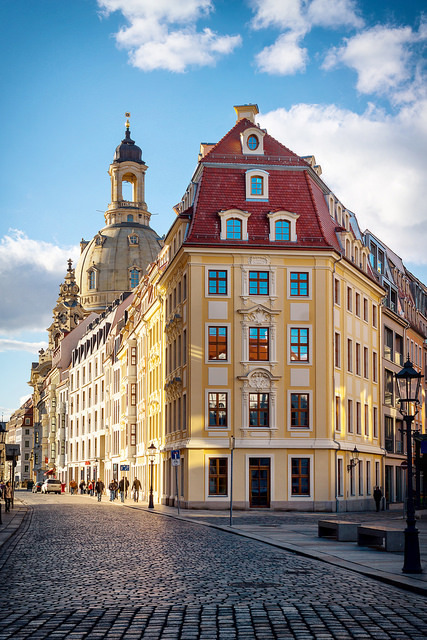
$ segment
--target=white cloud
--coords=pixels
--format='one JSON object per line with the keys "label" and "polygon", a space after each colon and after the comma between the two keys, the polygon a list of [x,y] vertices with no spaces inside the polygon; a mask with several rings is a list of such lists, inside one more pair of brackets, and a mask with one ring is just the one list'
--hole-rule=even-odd
{"label": "white cloud", "polygon": [[427,207],[425,199],[424,161],[427,144],[427,99],[402,109],[396,116],[387,115],[373,108],[361,115],[330,105],[318,105],[298,104],[289,110],[281,109],[259,116],[260,123],[275,137],[301,155],[315,155],[323,170],[322,178],[346,207],[355,212],[362,230],[368,227],[405,260],[422,264],[427,264]]}
{"label": "white cloud", "polygon": [[272,74],[285,75],[290,75],[305,69],[306,64],[308,57],[307,50],[299,46],[300,35],[294,32],[291,32],[280,35],[274,44],[263,49],[256,57],[257,68],[261,71]]}
{"label": "white cloud", "polygon": [[[199,66],[214,65],[219,57],[229,54],[242,43],[240,35],[219,35],[207,27],[198,32],[194,24],[201,18],[208,15],[213,9],[212,0],[161,0],[154,2],[150,0],[98,0],[98,4],[107,17],[112,11],[120,11],[129,23],[130,26],[122,27],[116,35],[117,44],[129,52],[129,59],[132,65],[145,71],[164,69],[174,72],[183,72],[190,66]],[[182,25],[178,29],[176,25]]]}
{"label": "white cloud", "polygon": [[20,230],[10,230],[8,234],[0,240],[0,289],[2,293],[2,308],[0,324],[0,330],[10,335],[24,329],[45,329],[51,322],[52,310],[59,293],[59,286],[65,276],[67,269],[67,261],[70,257],[76,260],[79,254],[79,247],[59,247],[47,242],[33,240]]}
{"label": "white cloud", "polygon": [[322,67],[328,70],[340,64],[345,65],[355,70],[358,76],[357,89],[364,94],[385,92],[389,94],[402,86],[402,84],[413,80],[417,67],[413,46],[426,38],[423,29],[416,33],[408,26],[396,28],[379,25],[374,27],[345,40],[344,46],[331,49],[328,53]]}
{"label": "white cloud", "polygon": [[314,27],[330,28],[335,29],[339,27],[361,27],[364,23],[355,11],[355,2],[351,0],[314,0],[310,2],[302,0],[253,0],[252,4],[255,14],[250,25],[255,29],[277,27],[285,31],[278,38],[274,44],[264,48],[256,57],[257,66],[259,70],[267,73],[284,75],[293,74],[297,71],[304,71],[308,58],[308,51],[301,46],[301,42],[305,35]]}
{"label": "white cloud", "polygon": [[11,351],[22,351],[37,354],[41,348],[45,349],[48,345],[47,341],[33,342],[28,342],[24,341],[5,338],[0,338],[0,352]]}

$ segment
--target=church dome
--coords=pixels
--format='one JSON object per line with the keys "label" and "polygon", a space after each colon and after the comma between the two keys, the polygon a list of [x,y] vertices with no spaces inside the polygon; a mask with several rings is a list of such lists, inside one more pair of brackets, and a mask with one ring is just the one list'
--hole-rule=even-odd
{"label": "church dome", "polygon": [[125,134],[125,137],[122,141],[120,145],[118,145],[115,151],[113,163],[125,162],[129,161],[134,162],[141,164],[145,164],[142,160],[142,152],[141,148],[137,146],[130,136],[130,131],[127,127]]}
{"label": "church dome", "polygon": [[162,245],[161,239],[153,229],[148,226],[131,222],[125,222],[105,227],[86,245],[81,254],[76,269],[76,281],[80,290],[80,300],[83,307],[88,310],[103,310],[124,292],[132,290],[141,280],[149,264],[155,261]]}

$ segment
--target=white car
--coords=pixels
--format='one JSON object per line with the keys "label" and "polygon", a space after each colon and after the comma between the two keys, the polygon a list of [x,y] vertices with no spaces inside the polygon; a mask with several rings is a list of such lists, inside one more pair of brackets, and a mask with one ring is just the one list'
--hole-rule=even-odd
{"label": "white car", "polygon": [[43,482],[41,489],[41,493],[55,493],[60,494],[62,488],[60,480],[54,479],[48,479]]}

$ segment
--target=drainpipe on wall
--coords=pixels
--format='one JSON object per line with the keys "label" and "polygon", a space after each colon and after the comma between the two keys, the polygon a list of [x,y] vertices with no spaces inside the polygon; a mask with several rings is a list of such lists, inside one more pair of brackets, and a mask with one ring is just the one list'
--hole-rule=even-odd
{"label": "drainpipe on wall", "polygon": [[[335,390],[334,367],[334,354],[335,350],[334,337],[334,308],[335,286],[335,272],[336,264],[343,259],[343,255],[341,253],[339,257],[334,263],[332,274],[332,294],[331,298],[332,302],[332,317],[331,315],[332,327],[331,335],[332,345],[331,353],[332,361],[332,389],[333,395],[332,400],[334,404],[335,397]],[[333,442],[338,446],[335,450],[335,493],[336,513],[340,512],[339,511],[338,478],[338,453],[341,449],[341,443],[335,440],[335,430],[333,425]]]}

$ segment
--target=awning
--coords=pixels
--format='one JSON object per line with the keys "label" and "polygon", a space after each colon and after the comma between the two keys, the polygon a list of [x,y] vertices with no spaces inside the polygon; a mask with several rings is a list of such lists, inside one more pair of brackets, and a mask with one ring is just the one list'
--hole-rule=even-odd
{"label": "awning", "polygon": [[50,475],[55,473],[56,472],[54,468],[48,470],[43,474],[46,475]]}

